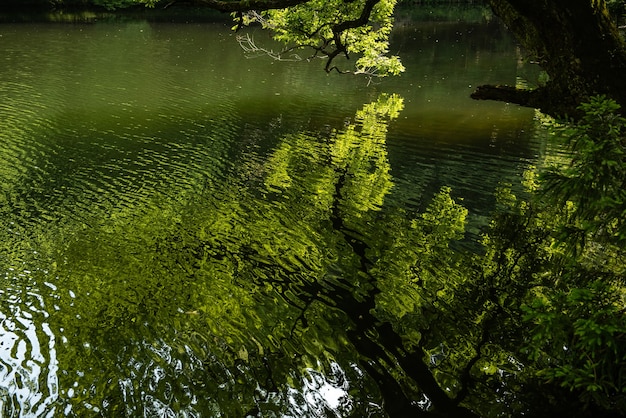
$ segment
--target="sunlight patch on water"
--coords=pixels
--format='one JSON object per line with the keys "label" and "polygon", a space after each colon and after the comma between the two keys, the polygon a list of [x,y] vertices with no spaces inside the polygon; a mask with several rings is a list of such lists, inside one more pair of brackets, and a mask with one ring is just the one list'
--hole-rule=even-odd
{"label": "sunlight patch on water", "polygon": [[304,380],[303,394],[309,405],[314,406],[316,414],[321,417],[327,416],[326,411],[329,410],[334,412],[337,417],[350,415],[352,403],[348,392],[349,386],[348,381],[340,366],[333,361],[330,365],[331,372],[330,376],[326,376],[318,371],[310,368],[305,369],[308,376]]}
{"label": "sunlight patch on water", "polygon": [[[28,286],[23,288],[13,287],[6,287],[0,290],[1,305],[0,318],[0,416],[53,416],[55,409],[53,405],[59,396],[58,363],[56,356],[55,337],[47,321],[48,316],[42,298]],[[30,278],[28,270],[18,273],[12,272],[6,274],[3,280],[21,282]]]}

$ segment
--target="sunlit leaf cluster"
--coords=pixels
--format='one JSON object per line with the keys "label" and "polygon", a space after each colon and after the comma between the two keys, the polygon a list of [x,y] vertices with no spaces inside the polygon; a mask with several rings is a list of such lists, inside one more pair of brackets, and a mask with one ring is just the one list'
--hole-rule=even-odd
{"label": "sunlit leaf cluster", "polygon": [[[348,58],[356,56],[353,72],[379,76],[396,75],[405,70],[398,57],[389,55],[389,37],[393,24],[393,12],[396,0],[382,0],[375,2],[365,0],[349,1],[336,0],[332,1],[313,0],[287,9],[272,10],[249,14],[244,18],[243,23],[259,22],[272,33],[274,39],[287,45],[285,52],[303,49],[310,49],[314,51],[312,55],[328,59],[327,71],[333,70],[348,71],[332,65],[336,55],[340,54]],[[360,20],[365,9],[369,7],[369,3],[375,3],[371,12],[362,24],[346,24]]]}

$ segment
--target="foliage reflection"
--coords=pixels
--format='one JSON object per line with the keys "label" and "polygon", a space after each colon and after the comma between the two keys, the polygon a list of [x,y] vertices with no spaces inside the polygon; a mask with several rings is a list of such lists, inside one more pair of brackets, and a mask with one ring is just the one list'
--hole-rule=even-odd
{"label": "foliage reflection", "polygon": [[[62,413],[66,415],[173,416],[403,416],[409,414],[435,416],[515,416],[618,409],[623,401],[615,395],[611,365],[623,356],[623,295],[623,231],[603,237],[587,230],[585,244],[556,233],[566,227],[583,229],[589,222],[572,208],[583,208],[584,200],[563,202],[558,192],[548,205],[533,197],[539,184],[534,170],[525,173],[525,195],[504,184],[496,191],[498,205],[479,252],[456,251],[449,244],[464,239],[468,211],[453,199],[450,187],[437,191],[421,213],[392,205],[388,198],[394,186],[385,144],[388,127],[404,107],[401,97],[384,94],[362,108],[342,129],[286,135],[265,155],[240,155],[227,179],[176,194],[152,195],[150,204],[126,205],[95,224],[76,223],[30,235],[32,253],[12,255],[10,248],[22,233],[18,226],[3,232],[6,244],[6,294],[1,324],[6,354],[2,356],[3,407],[6,413]],[[600,218],[590,219],[611,226],[622,226],[612,201]],[[580,165],[585,169],[599,148],[590,146]],[[49,268],[32,271],[16,268],[19,257],[24,267],[34,262]],[[584,169],[575,165],[563,172],[572,178]],[[590,301],[599,309],[588,313]]]}
{"label": "foliage reflection", "polygon": [[[351,320],[333,298],[339,286],[359,292],[372,287],[371,278],[362,275],[363,253],[355,254],[353,246],[362,244],[362,225],[376,221],[384,198],[392,186],[385,146],[387,124],[402,109],[402,100],[395,96],[383,96],[365,107],[343,131],[314,135],[304,133],[284,138],[253,177],[244,163],[240,175],[198,194],[158,199],[140,210],[129,205],[93,226],[79,225],[60,240],[47,243],[50,270],[44,275],[54,288],[45,298],[46,306],[54,307],[53,327],[57,336],[56,347],[60,370],[59,409],[76,416],[99,411],[129,415],[162,413],[187,415],[212,414],[240,415],[245,413],[296,410],[309,415],[325,415],[319,408],[321,396],[339,414],[379,410],[375,386],[354,361],[359,355],[345,334]],[[360,395],[363,386],[370,388],[366,397]]]}

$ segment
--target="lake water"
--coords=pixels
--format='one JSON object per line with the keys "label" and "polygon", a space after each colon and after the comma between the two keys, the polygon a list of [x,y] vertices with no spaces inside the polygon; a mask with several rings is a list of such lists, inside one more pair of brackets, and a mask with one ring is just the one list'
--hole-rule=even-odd
{"label": "lake water", "polygon": [[[358,307],[377,278],[365,266],[387,234],[404,234],[400,221],[424,210],[440,187],[449,186],[453,197],[469,210],[467,236],[462,240],[470,249],[494,206],[494,190],[503,183],[518,183],[523,171],[538,160],[546,147],[537,131],[534,111],[502,103],[472,101],[468,96],[479,83],[515,83],[534,74],[535,69],[522,65],[515,44],[499,24],[486,20],[468,22],[453,20],[402,23],[394,33],[392,51],[400,53],[407,71],[398,78],[377,80],[323,73],[323,61],[280,62],[244,55],[227,23],[153,23],[142,21],[65,24],[0,24],[0,401],[1,416],[386,416],[382,380],[365,365],[369,360],[347,331],[356,327]],[[265,32],[249,30],[258,44],[271,44]]]}

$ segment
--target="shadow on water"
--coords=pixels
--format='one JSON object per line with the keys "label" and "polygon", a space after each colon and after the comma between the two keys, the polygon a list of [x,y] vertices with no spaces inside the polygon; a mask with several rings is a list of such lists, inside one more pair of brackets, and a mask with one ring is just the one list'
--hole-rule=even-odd
{"label": "shadow on water", "polygon": [[[462,272],[448,243],[463,239],[465,220],[477,231],[491,209],[493,189],[503,180],[514,179],[542,153],[540,138],[534,137],[533,113],[504,105],[470,102],[466,86],[489,77],[515,79],[518,68],[515,48],[498,27],[462,24],[407,26],[393,44],[417,54],[405,56],[409,69],[402,78],[369,85],[361,79],[329,77],[321,72],[321,63],[279,63],[243,57],[230,33],[215,25],[132,22],[86,25],[5,25],[0,27],[5,55],[0,63],[2,139],[0,265],[4,278],[0,316],[0,374],[2,407],[6,416],[395,416],[429,414],[473,416],[463,405],[459,383],[431,371],[438,353],[426,338],[433,329],[432,299],[442,282],[458,280]],[[460,320],[458,333],[471,326]]]}

